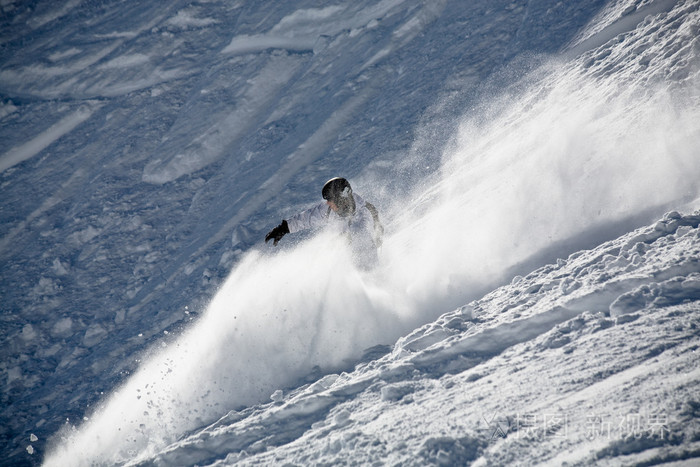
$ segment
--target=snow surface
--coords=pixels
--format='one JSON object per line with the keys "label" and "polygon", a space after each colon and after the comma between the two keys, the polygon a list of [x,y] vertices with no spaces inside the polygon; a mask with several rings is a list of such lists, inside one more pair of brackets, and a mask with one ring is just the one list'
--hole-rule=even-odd
{"label": "snow surface", "polygon": [[396,342],[390,354],[356,367],[353,372],[328,375],[285,394],[281,389],[272,394],[272,402],[227,414],[154,455],[134,460],[134,464],[175,465],[226,465],[242,460],[251,464],[422,464],[533,465],[540,463],[654,464],[698,456],[697,419],[698,346],[700,283],[700,215],[684,216],[670,212],[662,221],[541,268],[410,333]]}
{"label": "snow surface", "polygon": [[[92,1],[2,0],[0,22],[0,207],[1,305],[2,457],[5,465],[428,464],[521,465],[698,463],[700,445],[697,354],[700,287],[700,156],[700,5],[692,0],[529,1],[365,0],[352,2]],[[285,237],[278,249],[260,242],[265,233],[285,217],[318,201],[321,183],[334,175],[348,176],[356,191],[379,207],[387,232],[380,266],[369,274],[353,270],[347,250],[326,233]]]}

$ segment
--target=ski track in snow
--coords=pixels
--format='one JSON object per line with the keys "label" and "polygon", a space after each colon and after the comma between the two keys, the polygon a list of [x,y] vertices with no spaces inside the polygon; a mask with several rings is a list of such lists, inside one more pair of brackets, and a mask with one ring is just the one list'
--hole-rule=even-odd
{"label": "ski track in snow", "polygon": [[[92,16],[77,3],[38,3],[35,15],[7,0],[1,42],[9,52],[0,71],[0,136],[10,142],[0,156],[0,187],[5,195],[0,253],[7,264],[3,279],[3,399],[9,462],[52,465],[189,465],[359,463],[482,465],[694,462],[699,457],[697,368],[700,235],[698,209],[700,170],[698,27],[700,7],[693,1],[612,1],[599,13],[595,2],[475,2],[468,11],[451,1],[369,0],[317,8],[209,2],[173,2],[165,8],[139,2],[99,3]],[[284,216],[317,200],[318,184],[341,170],[368,199],[379,204],[387,227],[382,266],[369,275],[352,270],[347,252],[326,235],[290,239],[274,250],[255,241]],[[183,300],[214,296],[194,323]],[[598,245],[673,208],[661,221]],[[583,31],[577,22],[598,13]]]}

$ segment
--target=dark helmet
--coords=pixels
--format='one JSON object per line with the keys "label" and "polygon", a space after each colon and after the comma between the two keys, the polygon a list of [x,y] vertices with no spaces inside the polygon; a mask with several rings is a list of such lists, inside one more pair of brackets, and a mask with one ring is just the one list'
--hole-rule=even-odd
{"label": "dark helmet", "polygon": [[355,203],[352,194],[352,189],[349,183],[345,178],[339,177],[335,177],[326,182],[322,190],[322,195],[323,199],[333,202],[338,208],[337,212],[342,218],[355,213]]}

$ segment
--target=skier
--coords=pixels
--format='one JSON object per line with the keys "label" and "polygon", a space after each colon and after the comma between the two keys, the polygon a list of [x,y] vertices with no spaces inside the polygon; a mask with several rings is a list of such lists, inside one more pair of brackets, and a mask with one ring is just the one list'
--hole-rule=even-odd
{"label": "skier", "polygon": [[365,269],[369,269],[375,265],[378,259],[378,249],[382,244],[383,227],[380,221],[376,207],[364,200],[361,196],[354,194],[349,182],[345,178],[335,177],[326,182],[322,190],[322,196],[325,201],[312,208],[297,214],[283,221],[266,235],[265,242],[272,240],[275,247],[284,235],[307,229],[320,227],[326,225],[331,226],[348,238],[357,265]]}

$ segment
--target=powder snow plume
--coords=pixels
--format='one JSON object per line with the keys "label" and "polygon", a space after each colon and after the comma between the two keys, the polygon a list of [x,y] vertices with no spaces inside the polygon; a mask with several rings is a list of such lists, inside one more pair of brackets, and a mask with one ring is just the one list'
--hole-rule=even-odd
{"label": "powder snow plume", "polygon": [[[479,107],[466,112],[452,144],[444,151],[441,171],[415,188],[408,200],[388,200],[386,218],[390,220],[381,266],[371,274],[354,271],[346,249],[340,248],[326,233],[270,255],[252,251],[240,262],[194,328],[147,358],[141,369],[76,431],[64,434],[66,440],[47,458],[46,465],[109,463],[141,460],[189,431],[238,407],[266,401],[275,390],[296,383],[316,366],[327,371],[347,366],[371,345],[392,343],[419,323],[427,321],[507,279],[510,271],[556,244],[567,244],[572,252],[614,227],[629,231],[639,215],[657,216],[666,209],[697,198],[700,177],[699,84],[696,53],[682,24],[660,40],[651,38],[643,25],[621,42],[608,43],[567,61],[554,58],[506,89],[484,94]],[[696,11],[686,14],[686,22],[698,24]],[[630,50],[643,50],[657,59],[652,61]],[[675,55],[655,53],[666,48],[677,50]],[[682,79],[676,79],[681,63],[686,71]],[[384,192],[367,190],[370,200]],[[358,180],[358,186],[369,186],[366,180]]]}
{"label": "powder snow plume", "polygon": [[[565,255],[634,229],[700,196],[700,127],[700,81],[697,49],[690,25],[698,22],[698,11],[670,14],[666,20],[675,26],[668,34],[651,34],[659,25],[645,24],[621,43],[612,42],[569,62],[557,57],[541,59],[543,64],[503,91],[485,93],[479,106],[466,113],[450,147],[444,151],[441,171],[412,194],[413,203],[399,207],[397,235],[386,243],[385,256],[392,265],[392,279],[404,286],[418,309],[429,315],[437,305],[443,311],[472,299],[475,290],[485,290],[512,277],[513,272],[527,273],[536,261],[553,261],[558,253]],[[421,154],[415,154],[412,164],[418,164]],[[674,24],[681,17],[684,25]],[[640,63],[647,65],[642,73]]]}
{"label": "powder snow plume", "polygon": [[493,283],[504,272],[557,242],[565,242],[587,232],[589,242],[597,240],[596,233],[615,228],[625,232],[643,220],[635,217],[646,213],[646,221],[668,208],[697,198],[700,163],[697,153],[700,141],[696,123],[700,117],[700,110],[683,105],[682,97],[663,90],[640,96],[631,90],[614,89],[616,85],[573,74],[552,70],[560,75],[551,90],[534,89],[484,123],[469,118],[462,126],[455,145],[446,155],[441,179],[416,197],[422,201],[417,216],[405,215],[397,239],[387,242],[387,254],[397,263],[396,272],[405,276],[399,280],[413,285],[429,304],[439,297],[449,297],[455,306],[465,299],[455,288],[471,283]]}
{"label": "powder snow plume", "polygon": [[138,372],[121,388],[76,432],[67,434],[68,440],[46,460],[46,465],[64,465],[69,458],[72,465],[110,464],[126,462],[154,452],[185,432],[217,418],[231,409],[267,400],[274,391],[308,374],[317,366],[326,369],[343,368],[361,356],[363,350],[378,342],[386,342],[396,338],[394,330],[409,318],[401,298],[368,283],[366,276],[354,270],[348,253],[332,236],[321,235],[297,247],[269,256],[253,251],[236,267],[199,322],[187,333],[149,357]]}

